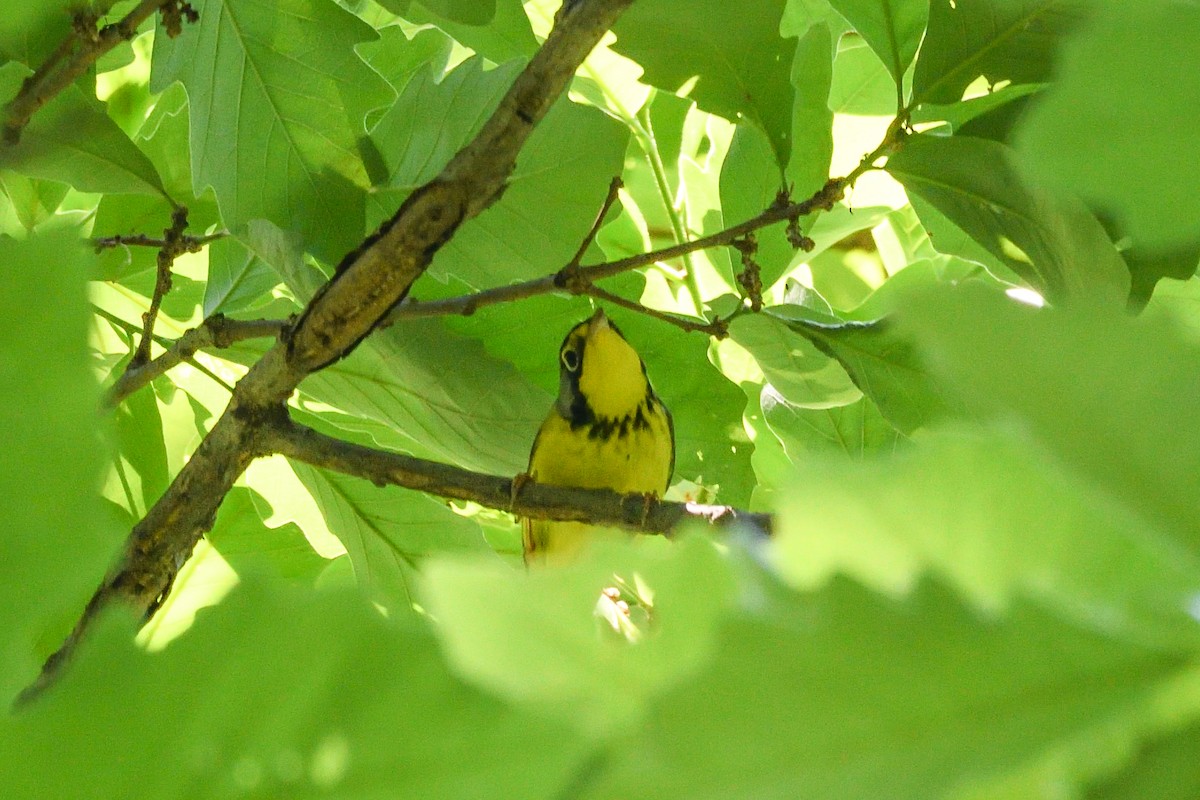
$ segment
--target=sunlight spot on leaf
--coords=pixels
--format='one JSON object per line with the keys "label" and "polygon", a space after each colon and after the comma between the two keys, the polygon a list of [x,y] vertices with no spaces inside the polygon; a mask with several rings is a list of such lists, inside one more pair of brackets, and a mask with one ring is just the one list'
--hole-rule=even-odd
{"label": "sunlight spot on leaf", "polygon": [[241,758],[235,765],[232,776],[235,784],[243,790],[252,790],[261,783],[263,770],[261,766],[256,760],[249,757]]}
{"label": "sunlight spot on leaf", "polygon": [[1042,295],[1030,288],[1013,286],[1005,291],[1006,295],[1010,298],[1018,302],[1035,307],[1040,308],[1045,306],[1045,300]]}
{"label": "sunlight spot on leaf", "polygon": [[309,772],[312,782],[320,788],[331,788],[341,782],[347,772],[350,759],[349,743],[344,735],[338,733],[328,735],[319,743],[314,751]]}
{"label": "sunlight spot on leaf", "polygon": [[1032,264],[1033,262],[1023,249],[1006,236],[999,237],[999,244],[1004,255],[1009,258],[1026,263]]}

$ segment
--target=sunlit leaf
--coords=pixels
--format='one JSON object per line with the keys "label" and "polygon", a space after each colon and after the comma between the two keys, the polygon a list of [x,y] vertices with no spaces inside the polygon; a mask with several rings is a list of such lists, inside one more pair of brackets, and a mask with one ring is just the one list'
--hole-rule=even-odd
{"label": "sunlit leaf", "polygon": [[1074,197],[1052,193],[1030,184],[1015,167],[1012,151],[1001,143],[967,137],[940,137],[920,135],[908,138],[901,149],[888,160],[887,168],[908,190],[937,209],[976,242],[1051,301],[1124,305],[1129,289],[1129,271],[1092,213]]}
{"label": "sunlit leaf", "polygon": [[294,463],[293,468],[301,481],[314,497],[328,524],[345,545],[359,583],[374,600],[401,614],[415,601],[415,582],[420,561],[435,553],[482,551],[486,546],[477,525],[468,519],[455,514],[442,503],[418,493],[394,487],[377,487],[365,481]]}
{"label": "sunlit leaf", "polygon": [[190,101],[191,141],[193,179],[196,187],[213,186],[227,226],[238,226],[260,217],[305,235],[306,244],[332,259],[339,258],[361,238],[366,172],[357,148],[366,112],[388,102],[392,90],[353,50],[355,44],[375,38],[374,30],[335,4],[316,0],[287,0],[267,3],[260,0],[197,0],[198,24],[186,26],[180,37],[156,36],[152,90],[161,91],[178,79],[187,88]]}
{"label": "sunlit leaf", "polygon": [[780,599],[771,614],[745,614],[723,626],[714,663],[656,701],[647,721],[611,755],[606,772],[583,797],[646,796],[696,799],[721,796],[924,799],[1019,766],[1045,748],[1091,731],[1101,741],[1104,729],[1131,716],[1130,706],[1150,696],[1158,683],[1182,668],[1185,658],[1127,644],[1070,623],[1038,604],[1022,603],[1002,619],[984,617],[963,606],[937,585],[925,585],[903,600],[886,600],[839,579],[821,592]]}
{"label": "sunlit leaf", "polygon": [[744,116],[767,134],[780,164],[787,164],[790,147],[791,113],[794,91],[788,78],[796,43],[779,35],[779,25],[785,4],[784,0],[754,0],[749,4],[732,4],[719,0],[640,0],[624,13],[614,29],[618,39],[614,49],[643,65],[646,82],[673,92],[688,84],[688,94],[701,108],[734,121]]}
{"label": "sunlit leaf", "polygon": [[924,32],[929,12],[929,4],[923,0],[831,0],[831,5],[846,18],[855,29],[868,43],[891,74],[897,86],[912,62]]}
{"label": "sunlit leaf", "polygon": [[[1200,182],[1200,162],[1193,139],[1179,134],[1200,127],[1200,110],[1194,100],[1200,90],[1200,57],[1194,44],[1200,36],[1200,9],[1192,4],[1149,0],[1135,5],[1100,4],[1107,12],[1085,28],[1063,53],[1060,80],[1047,91],[1045,101],[1032,108],[1017,144],[1040,179],[1066,186],[1118,218],[1140,245],[1160,249],[1192,244],[1200,237],[1200,203],[1193,188]],[[1145,46],[1147,36],[1154,36],[1154,47]]]}
{"label": "sunlit leaf", "polygon": [[928,30],[913,78],[913,103],[951,103],[961,100],[967,87],[982,75],[991,85],[1006,81],[1019,84],[1044,82],[1053,72],[1056,53],[1066,35],[1078,25],[1088,5],[1087,0],[932,0],[930,4]]}
{"label": "sunlit leaf", "polygon": [[[158,195],[166,208],[165,189],[152,163],[93,99],[89,100],[77,87],[71,87],[53,99],[33,117],[22,133],[19,143],[0,146],[0,168],[12,170],[30,177],[60,181],[83,191]],[[0,67],[0,97],[12,97],[28,72],[14,61]]]}
{"label": "sunlit leaf", "polygon": [[0,461],[0,496],[7,498],[4,531],[4,578],[0,582],[0,703],[8,704],[18,689],[34,678],[39,660],[57,647],[104,570],[115,541],[108,517],[103,514],[94,491],[99,478],[100,448],[96,433],[97,384],[89,369],[86,351],[85,248],[76,238],[38,236],[24,243],[0,238],[0,374],[0,437],[5,455]]}
{"label": "sunlit leaf", "polygon": [[[504,195],[482,214],[464,224],[436,256],[429,273],[445,280],[452,276],[478,289],[549,274],[566,265],[594,221],[612,178],[620,173],[627,135],[599,111],[563,101],[556,105],[533,133],[508,180]],[[514,63],[483,72],[481,59],[473,59],[459,66],[438,83],[433,67],[418,73],[371,133],[387,167],[389,190],[375,194],[375,218],[389,217],[411,191],[437,175],[457,150],[469,140],[510,85],[520,66]],[[427,121],[436,116],[444,121],[431,128]]]}

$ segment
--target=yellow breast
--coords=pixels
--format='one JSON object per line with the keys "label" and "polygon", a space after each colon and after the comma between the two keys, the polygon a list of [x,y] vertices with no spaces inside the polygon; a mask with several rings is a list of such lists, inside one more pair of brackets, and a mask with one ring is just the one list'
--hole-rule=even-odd
{"label": "yellow breast", "polygon": [[[596,427],[573,427],[553,409],[540,429],[531,456],[529,474],[536,481],[552,485],[610,489],[621,492],[661,495],[669,484],[673,462],[673,439],[668,415],[661,404],[656,403],[637,425],[632,418],[622,423],[598,423]],[[526,556],[544,557],[555,562],[567,560],[587,542],[602,534],[595,526],[573,523],[524,520],[524,541]]]}

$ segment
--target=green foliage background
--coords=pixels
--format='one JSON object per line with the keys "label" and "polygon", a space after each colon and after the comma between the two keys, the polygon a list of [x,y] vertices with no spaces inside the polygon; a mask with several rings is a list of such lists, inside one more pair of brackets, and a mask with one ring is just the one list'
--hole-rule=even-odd
{"label": "green foliage background", "polygon": [[[584,263],[622,257],[717,231],[763,211],[784,185],[800,200],[874,150],[899,112],[915,129],[832,210],[801,221],[815,249],[794,252],[780,223],[757,235],[768,309],[738,318],[720,343],[612,308],[675,416],[679,451],[675,491],[778,513],[776,539],[700,533],[601,548],[570,568],[525,573],[510,518],[272,458],[255,463],[239,481],[160,612],[140,634],[117,612],[106,617],[57,686],[32,707],[0,719],[0,796],[33,797],[1008,798],[1183,798],[1200,794],[1200,285],[1199,10],[1195,3],[1040,0],[637,0],[530,141],[501,202],[463,227],[412,292],[428,300],[548,275],[569,260],[617,174],[627,187]],[[262,342],[202,354],[105,413],[100,391],[126,367],[154,284],[153,250],[90,251],[82,239],[166,228],[172,199],[190,207],[193,232],[228,229],[233,235],[179,261],[157,332],[170,341],[209,315],[280,318],[301,308],[338,260],[467,142],[550,27],[551,0],[199,0],[200,21],[173,40],[150,26],[36,115],[16,147],[0,147],[0,494],[5,511],[0,599],[0,700],[7,705],[67,633],[134,522],[154,503],[219,414]],[[544,296],[458,318],[399,323],[303,383],[292,404],[297,419],[343,438],[495,473],[517,473],[556,386],[556,348],[565,329],[591,312],[587,299]],[[608,281],[610,290],[654,308],[708,318],[736,307],[738,255],[719,248]],[[46,0],[0,19],[0,97],[7,99],[67,32],[66,3]],[[636,644],[605,635],[593,606],[615,573],[653,590],[655,624]]]}

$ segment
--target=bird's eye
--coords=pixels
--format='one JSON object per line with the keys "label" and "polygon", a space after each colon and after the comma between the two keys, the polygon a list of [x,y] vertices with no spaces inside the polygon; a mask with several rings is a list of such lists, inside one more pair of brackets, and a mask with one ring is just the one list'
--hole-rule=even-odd
{"label": "bird's eye", "polygon": [[573,372],[577,371],[580,365],[580,361],[578,352],[572,349],[566,349],[561,354],[561,361],[568,371]]}

